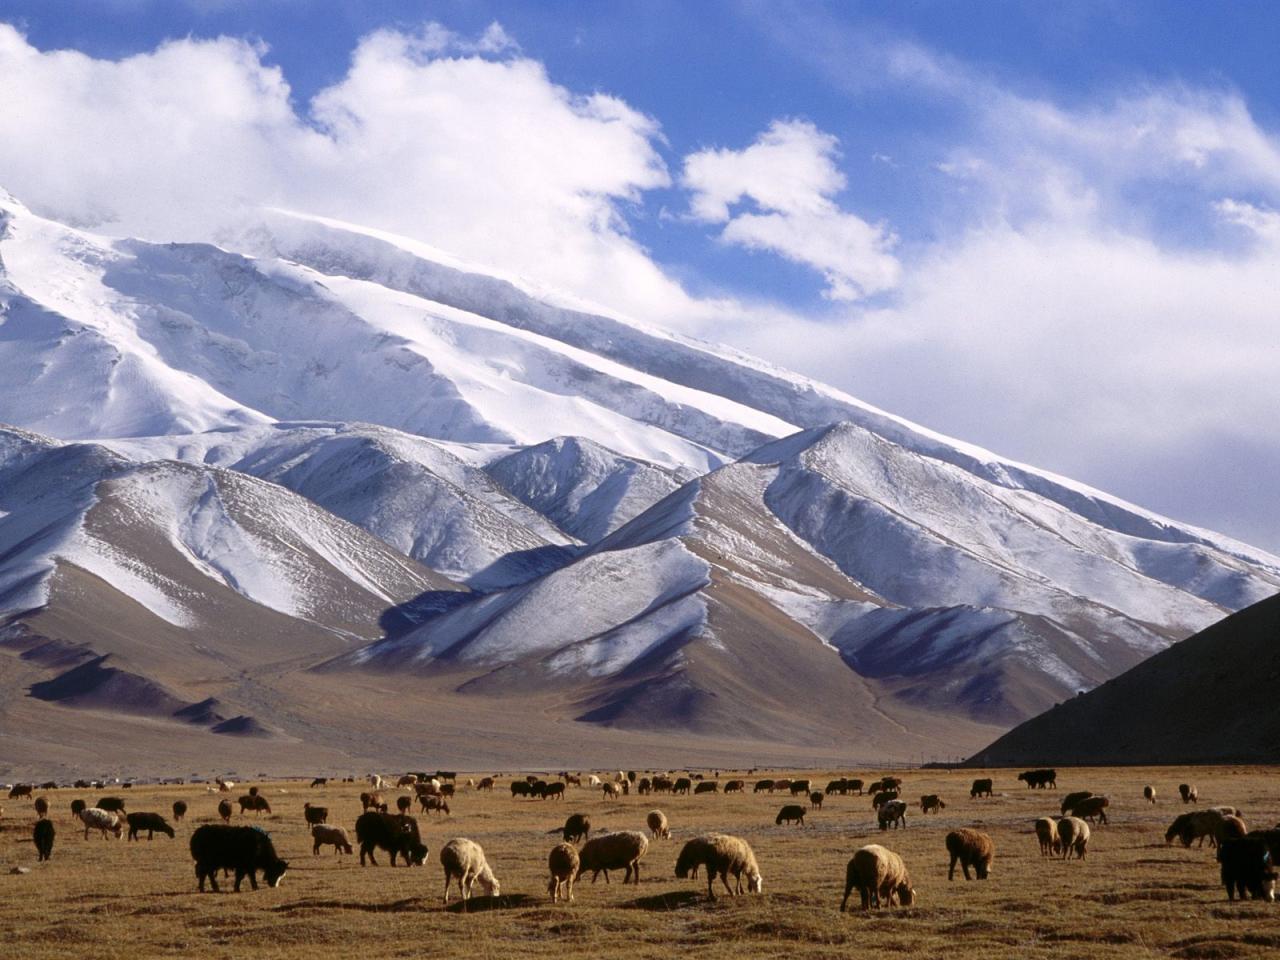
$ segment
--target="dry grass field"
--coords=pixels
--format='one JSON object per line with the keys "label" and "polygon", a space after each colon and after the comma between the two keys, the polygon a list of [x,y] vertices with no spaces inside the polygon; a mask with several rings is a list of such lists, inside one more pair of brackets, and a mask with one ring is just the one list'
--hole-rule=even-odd
{"label": "dry grass field", "polygon": [[[1130,769],[1061,770],[1058,790],[1028,791],[1010,771],[902,771],[904,798],[917,800],[905,830],[879,832],[867,796],[830,797],[802,828],[774,826],[782,795],[635,796],[608,803],[594,790],[571,788],[564,802],[512,800],[504,776],[494,794],[475,793],[461,777],[451,817],[418,817],[431,852],[425,868],[360,867],[357,856],[314,855],[301,811],[304,800],[330,807],[331,821],[350,828],[359,812],[359,783],[309,789],[305,782],[262,783],[275,812],[259,819],[291,866],[280,888],[199,895],[186,840],[197,824],[215,821],[218,796],[198,787],[141,787],[122,792],[130,810],[169,812],[173,799],[184,798],[192,808],[176,837],[133,843],[82,837],[68,811],[74,796],[92,800],[102,791],[49,790],[58,835],[51,863],[37,864],[29,836],[34,814],[28,800],[0,800],[0,942],[23,960],[172,956],[215,958],[415,957],[435,953],[455,958],[670,957],[695,954],[701,958],[893,956],[902,957],[1259,957],[1280,955],[1280,904],[1227,902],[1212,850],[1164,845],[1164,828],[1183,808],[1175,793],[1180,781],[1197,783],[1202,804],[1240,806],[1251,828],[1280,822],[1280,772],[1264,768]],[[571,812],[588,812],[595,828],[640,829],[654,806],[666,811],[674,839],[651,843],[639,886],[580,882],[574,904],[551,905],[546,894],[545,855],[558,838],[550,835]],[[764,878],[764,894],[707,902],[705,883],[674,879],[673,864],[683,839],[712,829],[744,835],[754,847]],[[869,913],[839,913],[845,865],[855,849],[879,841],[904,855],[919,896],[916,906]],[[1060,797],[1078,788],[1111,795],[1112,825],[1096,828],[1084,862],[1041,859],[1031,826],[1035,817],[1058,812]],[[440,845],[457,835],[482,843],[503,887],[497,901],[477,899],[468,912],[441,905]],[[947,882],[944,835],[959,825],[990,831],[998,848],[990,881]],[[970,801],[967,791],[973,776],[994,776],[996,797]],[[920,816],[917,797],[936,791],[948,802],[940,815]],[[872,780],[878,771],[810,772],[817,782],[846,773]],[[1141,800],[1145,782],[1158,788],[1155,807]],[[26,876],[9,873],[18,863],[32,868]]]}

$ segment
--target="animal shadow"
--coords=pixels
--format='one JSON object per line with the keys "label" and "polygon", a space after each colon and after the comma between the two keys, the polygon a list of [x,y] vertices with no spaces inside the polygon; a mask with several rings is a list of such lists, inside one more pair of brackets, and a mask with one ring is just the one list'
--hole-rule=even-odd
{"label": "animal shadow", "polygon": [[499,910],[516,909],[528,906],[535,902],[536,898],[527,894],[512,894],[495,896],[472,896],[469,900],[452,902],[444,908],[448,911],[454,913],[462,913],[485,912]]}
{"label": "animal shadow", "polygon": [[697,890],[678,890],[643,897],[620,904],[621,908],[655,911],[666,911],[684,908],[707,899],[705,893]]}

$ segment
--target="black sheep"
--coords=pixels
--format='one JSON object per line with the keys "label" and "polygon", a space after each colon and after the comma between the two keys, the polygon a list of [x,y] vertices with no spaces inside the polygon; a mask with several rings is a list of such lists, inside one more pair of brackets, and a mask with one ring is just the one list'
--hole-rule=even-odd
{"label": "black sheep", "polygon": [[175,832],[162,816],[156,813],[142,812],[129,813],[126,818],[129,826],[127,839],[131,841],[138,839],[138,835],[142,830],[148,832],[148,840],[153,839],[154,832],[162,832],[171,838],[175,837]]}
{"label": "black sheep", "polygon": [[48,819],[40,819],[33,827],[33,839],[38,855],[38,861],[46,861],[50,859],[55,836],[55,830],[53,822]]}
{"label": "black sheep", "polygon": [[219,890],[216,877],[218,870],[233,870],[235,874],[234,890],[239,893],[243,877],[248,876],[254,890],[258,889],[256,874],[261,870],[268,885],[272,887],[278,886],[287,869],[287,862],[279,858],[267,833],[260,829],[253,827],[206,824],[196,829],[189,842],[201,893],[207,877],[214,892]]}
{"label": "black sheep", "polygon": [[422,865],[429,850],[421,840],[417,822],[411,817],[370,811],[360,815],[355,824],[357,838],[360,845],[360,860],[363,867],[366,856],[373,865],[377,865],[374,853],[378,847],[390,852],[391,866],[395,865],[397,854],[402,855],[406,866]]}

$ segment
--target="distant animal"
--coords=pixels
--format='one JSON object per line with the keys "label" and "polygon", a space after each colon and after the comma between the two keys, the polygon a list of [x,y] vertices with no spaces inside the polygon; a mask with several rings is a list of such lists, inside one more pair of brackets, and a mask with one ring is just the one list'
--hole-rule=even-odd
{"label": "distant animal", "polygon": [[[729,896],[739,895],[745,892],[758,893],[762,892],[762,876],[753,851],[745,839],[725,834],[707,834],[688,841],[682,849],[677,861],[675,871],[677,877],[683,879],[696,875],[699,868],[706,868],[709,899],[715,900],[714,881],[718,876]],[[736,880],[732,888],[728,881],[730,874]]]}
{"label": "distant animal", "polygon": [[321,847],[325,845],[332,845],[335,849],[335,853],[341,853],[352,854],[353,850],[347,831],[341,827],[318,824],[312,827],[313,849],[313,855],[319,855]]}
{"label": "distant animal", "polygon": [[1184,783],[1179,785],[1179,792],[1184,804],[1197,802],[1198,798],[1198,793],[1197,788],[1193,785]]}
{"label": "distant animal", "polygon": [[362,810],[367,811],[371,809],[386,812],[386,805],[380,794],[367,792],[360,793],[360,801],[362,806]]}
{"label": "distant animal", "polygon": [[895,898],[901,906],[911,906],[915,901],[915,894],[907,868],[899,855],[878,844],[871,844],[858,849],[847,865],[844,895],[840,909],[844,912],[853,889],[859,891],[862,910],[893,906]]}
{"label": "distant animal", "polygon": [[777,791],[790,791],[791,780],[786,778],[782,778],[780,779],[775,779],[773,789]]}
{"label": "distant animal", "polygon": [[680,777],[675,780],[672,789],[672,794],[690,794],[692,787],[692,781],[687,777]]}
{"label": "distant animal", "polygon": [[590,818],[586,814],[576,813],[566,819],[562,832],[564,841],[576,843],[589,837],[591,826]]}
{"label": "distant animal", "polygon": [[825,796],[824,791],[814,791],[809,794],[810,809],[821,810]]}
{"label": "distant animal", "polygon": [[328,778],[324,777],[317,777],[312,780],[310,787],[312,788],[326,786],[328,782]]}
{"label": "distant animal", "polygon": [[72,816],[78,818],[80,812],[85,809],[87,805],[83,799],[76,798],[71,801],[70,808]]}
{"label": "distant animal", "polygon": [[846,792],[861,796],[863,793],[863,780],[855,778],[846,778]]}
{"label": "distant animal", "polygon": [[792,781],[790,785],[790,792],[793,797],[811,792],[811,781],[808,779],[798,779]]}
{"label": "distant animal", "polygon": [[707,781],[699,781],[694,790],[694,794],[714,793],[719,791],[719,783],[713,780]]}
{"label": "distant animal", "polygon": [[384,779],[382,776],[375,774],[370,774],[367,779],[368,784],[372,787],[374,791],[378,791],[384,789],[386,784]]}
{"label": "distant animal", "polygon": [[1248,894],[1251,898],[1274,901],[1277,873],[1270,850],[1262,837],[1244,837],[1227,840],[1219,846],[1217,857],[1221,870],[1221,881],[1226,889],[1229,900],[1234,900],[1237,895],[1242,899]]}
{"label": "distant animal", "polygon": [[9,799],[14,799],[32,796],[34,788],[32,784],[15,784],[10,789],[8,795]]}
{"label": "distant animal", "polygon": [[983,796],[991,797],[993,793],[993,780],[989,778],[980,778],[973,781],[970,794],[971,799]]}
{"label": "distant animal", "polygon": [[580,861],[577,849],[568,842],[554,846],[548,855],[548,865],[550,876],[548,891],[554,903],[558,901],[562,890],[566,892],[566,900],[573,902],[573,881],[579,869]]}
{"label": "distant animal", "polygon": [[772,793],[774,789],[774,779],[763,779],[756,782],[753,787],[753,793],[768,792]]}
{"label": "distant animal", "polygon": [[780,825],[784,823],[794,823],[800,826],[804,826],[805,809],[802,805],[796,804],[790,804],[782,807],[779,811],[775,819],[775,824]]}
{"label": "distant animal", "polygon": [[48,861],[51,857],[56,832],[52,820],[42,818],[37,821],[33,828],[33,840],[38,856],[38,862]]}
{"label": "distant animal", "polygon": [[450,815],[450,808],[446,799],[441,796],[435,796],[419,795],[419,800],[421,811],[428,814],[432,812],[439,812],[445,815]]}
{"label": "distant animal", "polygon": [[181,822],[186,815],[188,807],[186,801],[178,800],[172,804],[172,810],[175,822]]}
{"label": "distant animal", "polygon": [[314,806],[307,801],[304,805],[304,819],[307,824],[313,826],[317,824],[323,824],[327,822],[329,812],[327,807],[318,806]]}
{"label": "distant animal", "polygon": [[936,794],[922,795],[920,803],[922,813],[926,814],[931,813],[937,813],[946,807],[945,802]]}
{"label": "distant animal", "polygon": [[1027,783],[1028,788],[1056,788],[1056,769],[1039,769],[1025,771],[1016,778]]}
{"label": "distant animal", "polygon": [[896,830],[899,826],[905,829],[907,805],[904,800],[891,800],[881,805],[877,812],[878,823],[881,830],[887,830],[891,824]]}
{"label": "distant animal", "polygon": [[270,814],[271,808],[267,798],[259,795],[245,795],[238,798],[241,815],[245,814],[249,810],[253,810],[256,814],[260,814],[264,812]]}
{"label": "distant animal", "polygon": [[172,839],[175,835],[175,831],[162,816],[156,813],[136,812],[127,815],[128,829],[127,839],[131,841],[139,839],[139,833],[145,830],[148,834],[148,840],[152,840],[155,832],[163,833]]}
{"label": "distant animal", "polygon": [[953,880],[956,865],[960,864],[965,880],[971,879],[969,871],[973,867],[977,879],[984,880],[988,878],[994,854],[994,843],[988,834],[970,829],[960,829],[946,834],[945,845],[950,857],[948,880]]}
{"label": "distant animal", "polygon": [[650,795],[653,791],[653,786],[651,778],[647,777],[643,777],[638,781],[637,788],[637,793],[640,795]]}
{"label": "distant animal", "polygon": [[116,797],[104,797],[99,799],[94,806],[98,809],[107,810],[118,813],[125,813],[125,802],[122,798]]}
{"label": "distant animal", "polygon": [[724,788],[724,794],[745,792],[745,781],[738,779],[733,779],[726,782]]}
{"label": "distant animal", "polygon": [[1156,804],[1156,792],[1153,786],[1147,784],[1143,789],[1143,798],[1153,804]]}
{"label": "distant animal", "polygon": [[897,790],[883,790],[878,792],[873,796],[872,803],[873,809],[877,809],[885,803],[891,800],[897,799],[899,795]]}
{"label": "distant animal", "polygon": [[219,802],[217,810],[219,815],[225,822],[229,822],[233,812],[232,803],[225,799]]}
{"label": "distant animal", "polygon": [[247,876],[254,890],[258,890],[257,873],[260,869],[269,887],[278,887],[289,865],[276,854],[272,841],[265,831],[255,827],[206,824],[195,829],[190,840],[190,849],[194,860],[199,889],[203,893],[206,879],[210,882],[213,891],[218,892],[217,874],[219,870],[232,870],[235,875],[234,890],[239,893],[243,879]]}
{"label": "distant animal", "polygon": [[34,798],[34,809],[38,819],[42,819],[46,817],[48,813],[49,807],[48,801],[44,796]]}
{"label": "distant animal", "polygon": [[108,830],[118,839],[122,836],[124,820],[118,813],[97,808],[88,808],[80,812],[79,817],[85,827],[84,836],[87,841],[90,829],[98,829],[105,840]]}
{"label": "distant animal", "polygon": [[1217,810],[1209,808],[1185,813],[1176,817],[1166,832],[1166,843],[1171,843],[1176,836],[1185,847],[1189,847],[1193,840],[1199,840],[1199,846],[1203,846],[1206,837],[1212,847],[1217,845],[1218,836],[1223,832],[1225,816]]}
{"label": "distant animal", "polygon": [[484,777],[478,782],[476,790],[481,791],[486,791],[490,792],[494,789],[495,782],[493,777]]}
{"label": "distant animal", "polygon": [[375,850],[380,848],[388,851],[393,867],[398,855],[404,859],[406,866],[422,865],[429,850],[422,841],[416,820],[411,817],[369,811],[360,815],[355,824],[356,834],[360,847],[361,866],[365,866],[365,859],[376,866]]}
{"label": "distant animal", "polygon": [[566,784],[562,782],[548,783],[543,795],[544,799],[548,799],[563,800],[566,792]]}
{"label": "distant animal", "polygon": [[447,904],[451,882],[457,881],[461,897],[465,901],[471,898],[473,885],[478,882],[486,896],[493,897],[500,896],[500,884],[488,863],[480,845],[467,838],[453,838],[441,848],[439,858],[443,868],[445,881],[443,900]]}
{"label": "distant animal", "polygon": [[602,784],[602,794],[604,799],[617,799],[621,797],[622,793],[621,787],[615,782],[610,781]]}
{"label": "distant animal", "polygon": [[532,787],[528,782],[522,781],[513,781],[510,786],[511,794],[513,798],[520,796],[530,796],[532,792]]}

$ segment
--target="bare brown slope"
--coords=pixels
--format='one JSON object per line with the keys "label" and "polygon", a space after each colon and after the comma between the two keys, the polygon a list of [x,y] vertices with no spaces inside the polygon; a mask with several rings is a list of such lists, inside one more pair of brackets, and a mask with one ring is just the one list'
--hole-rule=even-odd
{"label": "bare brown slope", "polygon": [[1280,713],[1274,706],[1280,683],[1280,595],[1250,606],[1158,654],[1094,690],[1063,703],[1026,722],[977,753],[969,762],[974,765],[1241,763],[1272,763],[1280,761]]}

